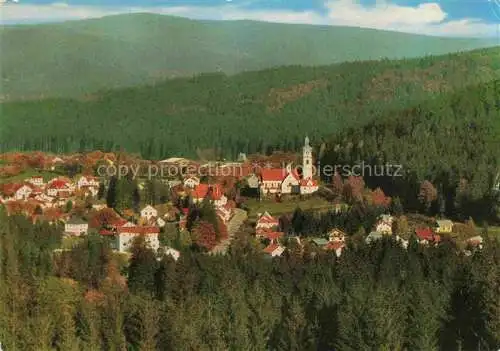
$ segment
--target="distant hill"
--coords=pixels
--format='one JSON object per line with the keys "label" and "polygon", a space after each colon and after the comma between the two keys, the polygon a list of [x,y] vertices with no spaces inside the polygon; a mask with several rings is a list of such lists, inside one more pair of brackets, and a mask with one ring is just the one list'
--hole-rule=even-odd
{"label": "distant hill", "polygon": [[[194,156],[198,150],[219,149],[224,157],[235,157],[239,152],[254,153],[274,150],[298,150],[306,133],[314,140],[339,134],[349,128],[360,129],[373,121],[413,109],[420,104],[426,105],[456,95],[458,100],[469,101],[466,89],[500,79],[500,47],[463,53],[409,60],[356,62],[314,67],[283,67],[228,76],[221,74],[204,74],[196,77],[172,79],[152,85],[91,94],[79,99],[59,98],[31,101],[3,103],[0,118],[0,150],[37,149],[45,151],[62,152],[96,149],[112,150],[122,147],[131,152],[140,152],[145,158],[165,158],[169,156]],[[456,123],[477,113],[482,113],[475,99],[468,109],[460,110],[446,102],[429,117],[418,109],[412,112],[412,121],[420,117],[437,121],[433,128],[440,128],[447,123],[441,115],[452,114]],[[486,108],[498,113],[499,102]],[[495,122],[500,127],[500,117]]]}
{"label": "distant hill", "polygon": [[267,23],[250,21],[203,21],[149,14],[127,14],[97,19],[50,24],[5,26],[0,28],[2,60],[0,101],[60,96],[77,96],[98,90],[125,87],[154,82],[174,77],[189,76],[203,72],[223,72],[229,74],[250,70],[256,70],[285,65],[323,65],[349,61],[407,58],[442,54],[490,46],[495,44],[490,40],[440,38],[369,29]]}

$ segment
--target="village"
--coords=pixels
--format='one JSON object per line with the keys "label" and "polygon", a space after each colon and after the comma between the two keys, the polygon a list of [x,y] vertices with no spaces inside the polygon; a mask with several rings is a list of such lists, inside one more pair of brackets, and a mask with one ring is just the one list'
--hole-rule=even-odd
{"label": "village", "polygon": [[[305,237],[284,228],[284,222],[297,207],[312,212],[330,212],[335,215],[349,210],[349,204],[341,201],[327,201],[320,196],[321,188],[329,188],[314,174],[312,149],[306,136],[303,148],[300,169],[289,163],[267,161],[263,167],[257,162],[247,160],[244,154],[238,162],[222,162],[203,164],[182,158],[171,158],[158,162],[178,170],[190,168],[190,172],[179,172],[177,177],[164,179],[155,187],[163,187],[164,196],[148,202],[151,196],[142,196],[136,207],[119,209],[109,207],[110,177],[100,173],[96,169],[126,162],[140,162],[151,165],[143,160],[118,160],[115,154],[96,153],[83,159],[67,159],[63,156],[15,156],[9,155],[2,157],[2,169],[4,180],[0,188],[0,201],[9,215],[23,214],[34,222],[46,222],[63,227],[65,241],[60,250],[69,250],[83,236],[93,233],[105,238],[116,252],[128,255],[135,239],[141,236],[150,248],[160,255],[167,254],[177,261],[182,251],[196,244],[210,254],[225,254],[237,232],[249,233],[266,257],[278,257],[284,254],[291,242],[296,247],[302,248],[306,245],[322,252],[332,252],[339,258],[353,235],[338,227],[332,227],[323,232]],[[466,228],[468,234],[460,239],[467,255],[483,246],[483,237],[472,227],[443,218],[415,226],[402,225],[401,216],[392,215],[390,206],[386,206],[386,211],[378,216],[370,232],[365,233],[364,242],[369,244],[385,237],[392,237],[407,249],[412,235],[421,245],[439,245],[442,239]],[[194,212],[207,205],[216,216],[211,222]],[[138,180],[139,193],[143,194],[148,191],[147,180]],[[20,172],[16,167],[31,169],[31,175],[25,177],[27,172]],[[389,200],[382,195],[383,203],[389,204]],[[379,188],[371,194],[381,195]]]}

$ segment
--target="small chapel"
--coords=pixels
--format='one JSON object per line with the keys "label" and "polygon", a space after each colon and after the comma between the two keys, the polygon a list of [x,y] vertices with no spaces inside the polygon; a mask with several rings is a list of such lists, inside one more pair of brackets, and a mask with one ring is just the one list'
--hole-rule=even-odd
{"label": "small chapel", "polygon": [[[262,195],[275,194],[299,194],[303,195],[308,194],[312,194],[318,190],[318,184],[313,178],[313,161],[312,148],[309,143],[309,139],[306,135],[303,150],[303,155],[302,166],[294,167],[291,164],[284,168],[266,168],[261,170],[260,175],[260,190]],[[301,168],[301,174],[297,171]]]}

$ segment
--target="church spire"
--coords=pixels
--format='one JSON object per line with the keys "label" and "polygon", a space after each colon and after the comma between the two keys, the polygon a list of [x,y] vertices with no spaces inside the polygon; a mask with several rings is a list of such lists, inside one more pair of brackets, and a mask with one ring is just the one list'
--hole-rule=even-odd
{"label": "church spire", "polygon": [[312,165],[312,149],[310,145],[309,144],[309,139],[307,135],[305,138],[305,143],[303,149],[303,154],[302,175],[305,180],[306,179],[312,178],[313,174]]}

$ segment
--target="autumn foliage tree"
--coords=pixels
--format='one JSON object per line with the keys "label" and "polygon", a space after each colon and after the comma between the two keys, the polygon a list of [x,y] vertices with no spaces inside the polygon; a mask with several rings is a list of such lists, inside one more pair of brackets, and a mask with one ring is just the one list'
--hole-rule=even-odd
{"label": "autumn foliage tree", "polygon": [[338,172],[335,172],[334,176],[332,178],[332,191],[334,195],[334,196],[338,197],[342,196],[343,189],[344,185],[342,178]]}
{"label": "autumn foliage tree", "polygon": [[105,208],[101,210],[94,213],[91,217],[90,222],[90,226],[94,228],[98,228],[105,227],[110,225],[120,217],[117,214],[113,209],[109,208]]}
{"label": "autumn foliage tree", "polygon": [[386,196],[383,190],[379,187],[372,191],[371,196],[373,205],[376,206],[387,208],[391,205],[391,201],[392,201],[391,197]]}
{"label": "autumn foliage tree", "polygon": [[438,194],[437,190],[431,182],[426,180],[426,181],[422,182],[418,196],[418,198],[420,202],[423,206],[426,212],[429,212],[433,202],[437,200]]}
{"label": "autumn foliage tree", "polygon": [[363,178],[359,176],[349,176],[345,183],[344,182],[343,192],[345,200],[351,203],[362,202],[363,198],[363,192],[365,185]]}
{"label": "autumn foliage tree", "polygon": [[212,249],[216,245],[217,241],[217,234],[215,229],[213,225],[206,221],[200,220],[195,223],[193,227],[192,232],[193,242],[198,246],[207,250]]}

